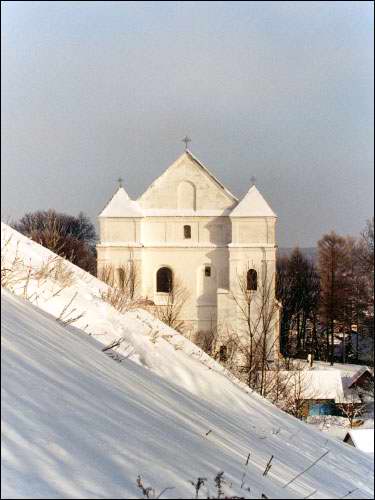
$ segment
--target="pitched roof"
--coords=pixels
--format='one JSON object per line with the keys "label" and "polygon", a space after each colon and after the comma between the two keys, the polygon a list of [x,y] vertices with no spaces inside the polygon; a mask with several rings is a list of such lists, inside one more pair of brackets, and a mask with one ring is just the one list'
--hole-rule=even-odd
{"label": "pitched roof", "polygon": [[119,187],[118,189],[99,216],[100,217],[144,217],[141,209],[136,201],[131,200],[123,187]]}
{"label": "pitched roof", "polygon": [[366,373],[368,373],[369,376],[373,376],[372,375],[370,371],[367,366],[362,366],[352,377],[350,380],[348,387],[350,388]]}
{"label": "pitched roof", "polygon": [[238,201],[238,198],[233,195],[215,176],[211,173],[205,165],[187,149],[186,149],[184,154],[185,154],[192,160],[199,165],[201,169],[203,169],[214,182],[230,196],[233,200]]}
{"label": "pitched roof", "polygon": [[184,158],[188,158],[192,162],[199,167],[201,171],[215,183],[226,195],[226,196],[232,200],[233,204],[238,203],[238,198],[233,195],[208,169],[204,164],[199,160],[187,149],[161,174],[161,175],[153,181],[143,194],[137,199],[142,201],[142,199],[148,191],[157,185],[170,169],[181,162]]}
{"label": "pitched roof", "polygon": [[[344,402],[345,400],[340,370],[314,370],[304,369],[302,370],[291,370],[289,371],[281,370],[278,374],[282,381],[291,389],[297,391],[300,399],[312,400],[323,399],[331,399],[338,403]],[[272,371],[267,372],[270,382],[276,379],[276,374]]]}
{"label": "pitched roof", "polygon": [[232,211],[230,215],[232,217],[277,217],[256,187],[253,185],[248,192],[235,208]]}

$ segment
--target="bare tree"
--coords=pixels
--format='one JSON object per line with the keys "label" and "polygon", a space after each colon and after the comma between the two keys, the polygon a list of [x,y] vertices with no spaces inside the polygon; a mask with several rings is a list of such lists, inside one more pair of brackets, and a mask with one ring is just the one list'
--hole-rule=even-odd
{"label": "bare tree", "polygon": [[363,272],[361,257],[362,254],[360,242],[354,238],[348,236],[345,240],[346,250],[346,266],[343,272],[342,309],[342,330],[343,334],[342,355],[342,362],[346,362],[348,348],[351,349],[351,343],[346,345],[346,332],[348,332],[350,341],[351,337],[352,325],[355,324],[357,329],[357,346],[356,353],[357,361],[359,352],[358,345],[359,336],[358,333],[361,329],[367,310],[369,301],[369,290],[367,277]]}
{"label": "bare tree", "polygon": [[[309,322],[313,327],[313,345],[316,340],[316,332],[317,312],[319,300],[319,276],[313,262],[305,257],[299,249],[295,248],[290,257],[285,256],[277,259],[276,290],[276,294],[282,305],[280,328],[280,337],[281,349],[284,355],[306,355],[307,328]],[[290,331],[296,332],[296,338],[290,339]]]}
{"label": "bare tree", "polygon": [[61,256],[69,260],[78,266],[94,275],[96,274],[96,250],[95,248],[96,236],[95,228],[88,218],[81,211],[77,217],[62,213],[59,213],[54,210],[38,211],[26,214],[17,222],[11,224],[13,228]]}
{"label": "bare tree", "polygon": [[103,281],[111,287],[119,290],[131,300],[135,299],[138,294],[139,296],[140,276],[139,267],[134,258],[134,253],[132,249],[128,247],[128,258],[127,262],[116,265],[110,264],[103,264],[98,270],[98,278]]}
{"label": "bare tree", "polygon": [[100,267],[98,271],[98,277],[110,287],[102,292],[102,299],[108,302],[120,312],[125,312],[130,308],[146,306],[145,301],[139,295],[139,288],[140,282],[139,269],[137,263],[134,259],[134,254],[131,248],[129,248],[129,257],[127,262],[119,264],[116,267],[112,264],[107,264]]}
{"label": "bare tree", "polygon": [[320,285],[321,291],[320,296],[321,316],[325,322],[327,334],[326,343],[327,341],[327,352],[332,366],[334,361],[334,339],[335,321],[341,319],[342,315],[343,295],[345,288],[344,284],[346,264],[347,260],[345,239],[333,232],[324,235],[318,243],[319,259]]}
{"label": "bare tree", "polygon": [[299,367],[295,367],[285,375],[284,384],[284,397],[282,405],[284,411],[300,419],[302,419],[304,413],[305,401],[307,399],[314,399],[310,393],[307,398],[306,389],[306,376],[307,372]]}
{"label": "bare tree", "polygon": [[278,328],[278,313],[279,305],[275,297],[275,279],[274,274],[269,272],[268,262],[264,262],[261,270],[250,269],[250,264],[244,272],[237,275],[236,287],[231,289],[231,296],[236,306],[238,313],[238,319],[237,330],[233,331],[231,337],[236,349],[236,355],[239,365],[238,369],[249,386],[264,394],[266,385],[265,373],[274,359],[275,348],[279,340],[277,332]]}
{"label": "bare tree", "polygon": [[189,291],[178,277],[174,277],[172,282],[168,288],[170,290],[162,295],[161,300],[162,303],[152,306],[152,311],[158,319],[162,321],[172,328],[182,333],[185,328],[185,324],[181,317],[181,313],[185,304],[189,297]]}
{"label": "bare tree", "polygon": [[310,386],[308,376],[309,372],[304,365],[299,362],[293,362],[291,366],[287,365],[284,360],[279,360],[273,366],[271,371],[267,372],[266,376],[267,382],[267,391],[265,396],[284,411],[300,419],[304,416],[305,408],[307,399],[314,399],[314,395]]}
{"label": "bare tree", "polygon": [[367,221],[365,229],[362,231],[361,236],[360,242],[363,250],[361,254],[361,262],[363,270],[368,272],[371,276],[371,280],[373,281],[374,269],[374,217],[373,217]]}
{"label": "bare tree", "polygon": [[345,398],[345,400],[338,403],[338,407],[342,413],[348,420],[351,429],[353,428],[355,421],[365,413],[366,407],[366,403],[363,402],[359,396],[358,391],[352,390]]}

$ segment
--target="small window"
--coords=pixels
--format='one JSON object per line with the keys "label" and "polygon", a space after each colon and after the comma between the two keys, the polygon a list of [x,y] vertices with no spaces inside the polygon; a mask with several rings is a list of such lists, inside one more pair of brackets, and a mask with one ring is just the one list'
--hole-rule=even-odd
{"label": "small window", "polygon": [[227,346],[223,345],[221,347],[220,345],[219,356],[219,360],[222,362],[226,362],[227,360]]}
{"label": "small window", "polygon": [[169,268],[165,267],[161,267],[157,272],[156,281],[157,279],[157,292],[162,292],[167,293],[171,292],[172,288],[172,272]]}
{"label": "small window", "polygon": [[184,238],[187,239],[191,239],[191,226],[189,225],[184,225]]}
{"label": "small window", "polygon": [[119,268],[117,269],[118,275],[118,279],[119,287],[120,289],[124,289],[125,285],[125,269],[123,268]]}
{"label": "small window", "polygon": [[256,270],[252,269],[249,269],[247,273],[247,290],[250,291],[256,291],[257,289],[257,274]]}
{"label": "small window", "polygon": [[205,275],[206,277],[210,277],[211,275],[211,267],[209,266],[205,266]]}

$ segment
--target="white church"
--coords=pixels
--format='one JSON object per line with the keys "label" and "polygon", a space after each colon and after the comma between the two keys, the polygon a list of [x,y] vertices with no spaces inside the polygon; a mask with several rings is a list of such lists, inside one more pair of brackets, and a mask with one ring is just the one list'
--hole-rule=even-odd
{"label": "white church", "polygon": [[[239,329],[243,318],[240,296],[245,294],[259,295],[265,272],[271,281],[271,295],[274,300],[274,281],[276,258],[275,228],[277,217],[254,184],[240,201],[186,148],[184,153],[155,180],[137,200],[131,200],[124,188],[120,186],[99,216],[100,240],[97,249],[98,275],[103,267],[109,265],[119,270],[131,260],[136,264],[139,276],[138,296],[146,297],[157,305],[165,304],[171,288],[177,282],[189,292],[180,314],[188,337],[192,337],[195,332],[209,331],[214,327],[220,329]],[[278,320],[272,322],[273,344],[278,351]]]}

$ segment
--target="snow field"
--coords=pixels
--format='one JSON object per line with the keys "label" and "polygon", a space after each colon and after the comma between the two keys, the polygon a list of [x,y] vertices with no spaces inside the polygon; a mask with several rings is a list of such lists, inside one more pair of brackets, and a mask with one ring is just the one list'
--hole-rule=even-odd
{"label": "snow field", "polygon": [[[189,481],[206,476],[210,481],[210,494],[214,493],[213,478],[221,470],[232,484],[230,493],[257,499],[264,493],[270,498],[339,498],[355,490],[348,498],[373,498],[373,463],[365,454],[321,434],[305,424],[282,412],[235,380],[228,378],[225,370],[189,341],[140,309],[122,315],[101,299],[100,293],[107,286],[67,262],[74,278],[70,286],[57,293],[60,284],[48,277],[44,282],[29,279],[26,296],[35,303],[18,298],[6,291],[2,292],[3,448],[2,458],[3,498],[137,498],[143,496],[135,483],[140,473],[146,486],[151,485],[157,493],[168,487],[162,498],[191,498],[195,491]],[[36,269],[55,255],[3,225],[2,238],[7,244],[3,254],[7,263],[11,264],[17,255],[24,265]],[[116,354],[121,362],[114,361],[100,350],[118,338],[121,342]],[[287,487],[288,483],[327,451],[328,455]],[[13,288],[13,294],[25,295],[25,275]],[[79,317],[69,325],[57,320],[65,308],[65,321]],[[261,475],[272,454],[272,466],[267,476]],[[239,488],[245,472],[245,486],[250,488],[250,493]],[[249,464],[245,468],[245,461],[250,452]],[[202,498],[208,493],[203,487]]]}

